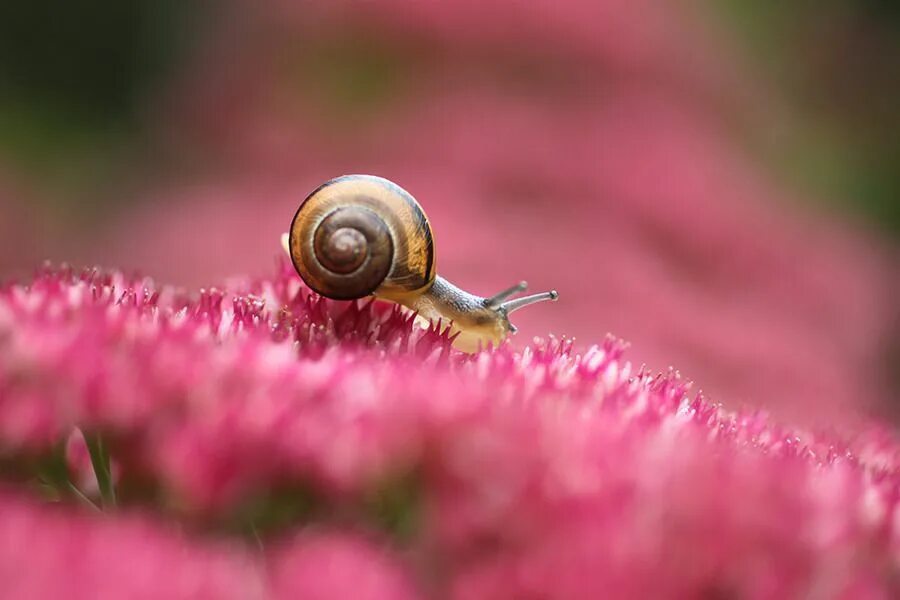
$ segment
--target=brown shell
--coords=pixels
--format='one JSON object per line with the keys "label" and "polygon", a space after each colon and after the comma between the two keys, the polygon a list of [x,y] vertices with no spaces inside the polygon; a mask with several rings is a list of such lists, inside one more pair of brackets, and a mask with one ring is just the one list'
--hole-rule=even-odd
{"label": "brown shell", "polygon": [[435,280],[435,254],[430,224],[422,208],[410,194],[395,184],[383,178],[367,175],[347,175],[328,181],[309,195],[300,206],[291,224],[289,244],[292,261],[297,271],[309,287],[321,295],[337,299],[353,299],[373,294],[394,299],[428,289]]}

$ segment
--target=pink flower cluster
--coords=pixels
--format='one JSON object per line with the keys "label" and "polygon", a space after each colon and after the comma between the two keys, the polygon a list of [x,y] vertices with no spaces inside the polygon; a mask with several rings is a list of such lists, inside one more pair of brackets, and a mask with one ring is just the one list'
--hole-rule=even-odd
{"label": "pink flower cluster", "polygon": [[[569,342],[550,339],[516,350],[509,346],[471,356],[453,352],[445,335],[416,327],[410,317],[387,303],[336,303],[311,294],[283,262],[273,276],[189,294],[117,273],[45,269],[25,285],[7,285],[0,292],[0,467],[0,582],[17,597],[395,598],[436,596],[457,598],[814,597],[888,598],[900,593],[900,446],[889,433],[872,428],[854,436],[781,427],[761,413],[733,414],[693,394],[676,372],[656,376],[630,366],[615,339],[576,354]],[[105,447],[114,477],[115,506],[83,484],[85,463],[73,430]]]}
{"label": "pink flower cluster", "polygon": [[73,600],[120,599],[224,599],[247,600],[270,598],[346,598],[350,590],[361,600],[414,598],[414,589],[397,563],[364,537],[341,534],[309,533],[280,543],[264,556],[253,553],[233,542],[191,540],[171,527],[133,516],[104,519],[89,515],[75,515],[47,507],[37,507],[7,494],[0,497],[0,572],[3,576],[2,592],[5,598],[65,598]]}

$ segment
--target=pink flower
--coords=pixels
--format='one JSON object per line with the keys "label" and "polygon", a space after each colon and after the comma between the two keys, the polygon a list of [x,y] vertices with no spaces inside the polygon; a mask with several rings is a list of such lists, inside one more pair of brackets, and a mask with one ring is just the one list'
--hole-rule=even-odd
{"label": "pink flower", "polygon": [[101,518],[95,515],[73,515],[57,508],[41,507],[4,493],[0,498],[0,572],[4,597],[42,599],[61,598],[93,600],[121,598],[148,599],[166,598],[179,599],[249,599],[266,597],[265,582],[255,560],[232,544],[214,544],[188,540],[170,527],[136,518]]}
{"label": "pink flower", "polygon": [[407,573],[387,555],[362,538],[348,535],[326,535],[319,533],[301,536],[273,553],[270,569],[273,595],[276,599],[307,598],[314,600],[354,598],[361,600],[407,600],[419,597],[410,581]]}
{"label": "pink flower", "polygon": [[[22,597],[56,597],[65,581],[78,581],[78,593],[92,596],[321,597],[410,597],[438,592],[456,598],[539,597],[695,597],[720,593],[750,597],[888,597],[895,594],[900,544],[900,445],[887,429],[823,433],[779,425],[760,412],[733,414],[697,396],[676,372],[655,376],[624,361],[622,344],[612,338],[579,354],[568,341],[538,341],[520,351],[511,346],[471,356],[452,351],[445,335],[418,327],[388,303],[336,303],[311,294],[283,260],[275,274],[189,295],[123,274],[45,269],[26,285],[7,285],[0,294],[0,450],[1,477],[14,491],[0,517],[0,568]],[[74,426],[83,431],[101,465],[117,465],[118,479],[99,475],[103,514],[76,490],[60,451]],[[37,492],[67,507],[40,508]]]}

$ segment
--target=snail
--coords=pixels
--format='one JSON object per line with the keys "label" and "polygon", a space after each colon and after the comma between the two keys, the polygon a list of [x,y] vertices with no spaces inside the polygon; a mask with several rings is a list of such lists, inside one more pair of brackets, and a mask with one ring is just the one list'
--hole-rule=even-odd
{"label": "snail", "polygon": [[401,304],[429,322],[446,324],[454,337],[454,347],[469,353],[491,344],[496,346],[517,329],[509,322],[509,313],[538,302],[558,299],[557,291],[552,291],[511,299],[515,294],[525,291],[527,284],[523,281],[489,297],[481,297],[464,291],[435,273],[435,247],[428,218],[413,196],[396,184],[384,178],[368,175],[347,175],[330,180],[317,188],[302,202],[293,219],[286,245],[295,269],[310,289],[331,299],[348,300],[371,296]]}

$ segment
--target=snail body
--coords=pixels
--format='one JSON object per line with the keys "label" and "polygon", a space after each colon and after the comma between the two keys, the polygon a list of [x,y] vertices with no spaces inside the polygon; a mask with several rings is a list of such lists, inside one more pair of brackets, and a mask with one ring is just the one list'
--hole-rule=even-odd
{"label": "snail body", "polygon": [[526,289],[524,281],[491,297],[481,297],[464,291],[435,273],[435,248],[430,224],[424,211],[415,199],[401,187],[383,178],[367,175],[347,175],[328,181],[312,192],[300,205],[291,224],[287,247],[295,268],[304,281],[313,291],[330,298],[344,300],[373,296],[398,303],[414,311],[424,320],[446,324],[456,336],[453,346],[470,353],[489,344],[498,345],[515,329],[507,316],[513,311],[533,303],[558,298],[554,291],[508,300],[513,295]]}

